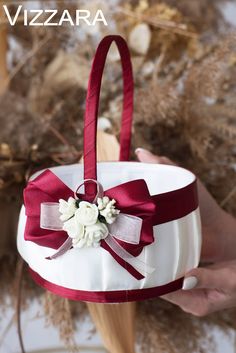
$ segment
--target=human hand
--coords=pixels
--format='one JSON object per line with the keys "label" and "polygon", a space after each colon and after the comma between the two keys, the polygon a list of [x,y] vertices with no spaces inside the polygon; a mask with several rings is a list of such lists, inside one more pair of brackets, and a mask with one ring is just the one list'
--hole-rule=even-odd
{"label": "human hand", "polygon": [[[203,245],[202,256],[205,261],[217,261],[230,260],[225,262],[218,262],[205,268],[200,268],[194,269],[185,275],[183,285],[183,289],[163,296],[164,299],[179,306],[185,311],[197,316],[204,316],[215,311],[236,306],[236,220],[221,209],[200,181],[198,181],[199,202],[203,233]],[[156,156],[147,151],[139,148],[136,152],[138,159],[142,162],[168,164],[175,164],[167,158]]]}
{"label": "human hand", "polygon": [[184,311],[200,317],[204,316],[216,311],[233,307],[236,307],[236,260],[232,261],[217,263],[204,268],[196,268],[189,272],[185,277],[183,285],[183,289],[162,296],[162,298],[170,302],[179,306]]}
{"label": "human hand", "polygon": [[[220,208],[220,207],[201,182],[202,181],[198,180],[198,190],[199,202],[203,236],[201,260],[205,262],[214,262],[231,260],[236,259],[236,220],[230,215]],[[176,164],[166,157],[155,155],[148,151],[141,148],[139,148],[135,151],[139,161],[149,163],[154,163],[172,165]]]}

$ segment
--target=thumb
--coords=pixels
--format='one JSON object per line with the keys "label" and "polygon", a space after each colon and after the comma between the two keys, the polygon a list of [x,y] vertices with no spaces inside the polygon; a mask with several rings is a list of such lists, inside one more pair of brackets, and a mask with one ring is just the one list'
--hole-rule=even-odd
{"label": "thumb", "polygon": [[149,151],[145,149],[141,148],[137,148],[135,151],[136,154],[138,159],[140,162],[149,163],[153,163],[164,164],[173,165],[174,163],[166,157],[162,156],[158,156],[153,154]]}
{"label": "thumb", "polygon": [[196,268],[191,271],[185,276],[182,288],[184,290],[188,290],[200,288],[211,289],[216,289],[227,288],[229,280],[227,275],[224,270],[220,269],[204,268]]}

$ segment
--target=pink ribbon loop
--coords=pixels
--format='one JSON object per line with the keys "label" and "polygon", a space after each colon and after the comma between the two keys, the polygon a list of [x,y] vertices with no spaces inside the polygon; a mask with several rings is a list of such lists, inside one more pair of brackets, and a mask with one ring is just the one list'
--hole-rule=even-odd
{"label": "pink ribbon loop", "polygon": [[[142,219],[138,217],[121,213],[117,217],[115,222],[107,226],[111,235],[116,238],[124,242],[132,244],[138,244],[140,241],[140,237],[142,225]],[[59,203],[51,202],[47,202],[45,203],[41,203],[40,222],[40,228],[49,230],[53,230],[57,231],[59,230],[63,230],[63,222],[60,220]]]}
{"label": "pink ribbon loop", "polygon": [[117,239],[130,244],[139,244],[142,226],[142,219],[139,217],[122,213],[120,213],[117,217],[115,221],[115,222],[110,225],[108,225],[109,233],[114,237]]}
{"label": "pink ribbon loop", "polygon": [[41,203],[40,210],[40,227],[41,229],[52,230],[58,231],[63,230],[63,222],[60,220],[59,203],[53,202],[43,202],[45,203]]}
{"label": "pink ribbon loop", "polygon": [[[131,215],[124,214],[120,213],[117,217],[114,223],[107,225],[109,232],[108,236],[104,240],[113,251],[121,258],[127,262],[132,266],[144,276],[153,272],[154,269],[127,252],[116,240],[117,239],[124,242],[132,244],[139,244],[142,226],[142,219],[138,217]],[[60,203],[49,202],[41,204],[40,221],[40,227],[44,229],[53,230],[63,230],[63,223],[60,219],[59,204]],[[67,239],[55,253],[47,258],[51,260],[63,255],[72,247],[72,240],[69,236]]]}
{"label": "pink ribbon loop", "polygon": [[102,185],[96,180],[92,179],[85,179],[77,188],[74,194],[74,195],[77,200],[78,196],[77,197],[78,193],[78,192],[81,187],[86,185],[88,183],[92,183],[96,184],[97,188],[97,193],[95,197],[92,202],[92,203],[96,203],[98,198],[102,198],[104,193]]}

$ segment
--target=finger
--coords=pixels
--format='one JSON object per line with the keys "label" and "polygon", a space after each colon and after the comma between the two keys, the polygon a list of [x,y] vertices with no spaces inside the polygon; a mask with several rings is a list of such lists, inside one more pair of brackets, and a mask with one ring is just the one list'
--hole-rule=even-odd
{"label": "finger", "polygon": [[204,316],[215,310],[216,306],[216,305],[213,306],[211,302],[209,302],[207,293],[212,290],[198,289],[197,290],[193,290],[187,291],[181,290],[171,293],[162,296],[163,299],[168,301],[178,306],[183,310],[194,315],[199,317]]}
{"label": "finger", "polygon": [[163,164],[170,165],[174,165],[174,163],[166,157],[162,156],[158,156],[153,154],[149,151],[142,148],[137,148],[135,151],[136,154],[140,162],[153,163]]}
{"label": "finger", "polygon": [[189,291],[180,290],[176,292],[170,293],[162,296],[163,299],[168,301],[173,304],[177,305],[183,310],[196,316],[201,317],[205,316],[213,312],[230,307],[232,307],[232,303],[227,297],[224,293],[221,293],[214,289],[194,289]]}
{"label": "finger", "polygon": [[226,262],[219,264],[214,264],[206,268],[200,268],[190,271],[185,278],[184,286],[184,290],[181,290],[164,295],[162,298],[181,307],[185,311],[201,317],[215,311],[231,307],[235,305],[236,281],[236,265],[235,260],[231,262]]}
{"label": "finger", "polygon": [[[182,289],[185,290],[189,290],[197,288],[214,289],[224,289],[226,290],[230,288],[233,281],[234,280],[229,277],[232,277],[229,272],[227,268],[223,267],[217,268],[212,267],[214,268],[198,268],[193,270],[185,276]],[[234,275],[234,279],[235,281],[235,277]]]}
{"label": "finger", "polygon": [[177,290],[179,291],[172,292],[161,296],[161,298],[179,306],[183,308],[184,306],[185,308],[186,303],[191,303],[192,297],[192,293],[189,291]]}
{"label": "finger", "polygon": [[[207,268],[211,269],[215,269],[215,270],[219,269],[223,269],[221,270],[231,267],[236,266],[235,261],[235,260],[231,261],[223,261],[214,263],[207,266]],[[236,271],[236,268],[235,269]]]}

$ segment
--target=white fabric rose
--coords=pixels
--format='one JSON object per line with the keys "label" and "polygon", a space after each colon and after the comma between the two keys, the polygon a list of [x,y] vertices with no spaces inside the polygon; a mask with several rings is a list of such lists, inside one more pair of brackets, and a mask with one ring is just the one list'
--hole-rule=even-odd
{"label": "white fabric rose", "polygon": [[87,245],[90,246],[92,245],[95,246],[95,247],[100,245],[100,242],[101,240],[106,238],[109,232],[107,227],[105,224],[98,221],[97,223],[91,226],[87,226],[85,232],[85,236],[87,239]]}
{"label": "white fabric rose", "polygon": [[97,199],[98,209],[101,210],[102,210],[106,207],[110,200],[107,196],[103,196],[105,197],[99,198]]}
{"label": "white fabric rose", "polygon": [[102,211],[101,214],[105,219],[105,221],[109,224],[115,223],[114,222],[116,218],[117,217],[113,217],[111,212],[108,210],[106,209]]}
{"label": "white fabric rose", "polygon": [[106,207],[102,209],[101,208],[100,213],[105,219],[108,224],[112,224],[115,220],[117,216],[120,212],[118,209],[116,209],[114,205],[116,201],[114,199],[110,200],[108,198],[109,202],[105,202]]}
{"label": "white fabric rose", "polygon": [[59,212],[61,213],[60,220],[64,222],[65,221],[66,221],[72,217],[74,215],[77,208],[76,205],[76,200],[73,198],[71,197],[67,200],[69,201],[66,201],[62,199],[59,200]]}
{"label": "white fabric rose", "polygon": [[106,238],[109,233],[108,226],[98,220],[99,215],[104,216],[104,221],[108,224],[112,224],[115,220],[120,211],[116,209],[114,205],[116,201],[114,199],[110,200],[106,195],[102,198],[98,198],[97,205],[84,201],[77,203],[75,199],[71,197],[67,201],[63,200],[59,200],[59,210],[61,214],[60,219],[64,222],[63,226],[63,230],[67,232],[68,235],[72,240],[73,247],[77,248],[88,247],[99,247],[102,239]]}
{"label": "white fabric rose", "polygon": [[84,234],[82,238],[75,238],[72,240],[73,244],[73,247],[77,248],[88,247],[99,247],[100,245],[100,241],[105,238],[108,234],[109,233],[108,229],[106,225],[98,221],[95,225],[87,226],[86,225]]}
{"label": "white fabric rose", "polygon": [[77,221],[78,222],[83,225],[86,226],[94,225],[97,221],[99,213],[98,208],[95,204],[91,204],[91,203],[85,201],[81,201],[79,204],[79,208],[77,209],[75,213],[75,217]]}
{"label": "white fabric rose", "polygon": [[66,231],[69,237],[73,238],[73,241],[76,237],[76,239],[80,239],[84,236],[84,232],[85,228],[82,224],[79,223],[75,217],[73,217],[68,220],[64,222],[63,226],[63,230]]}
{"label": "white fabric rose", "polygon": [[74,238],[72,239],[72,243],[74,248],[81,248],[86,246],[86,238],[84,237],[82,238]]}

